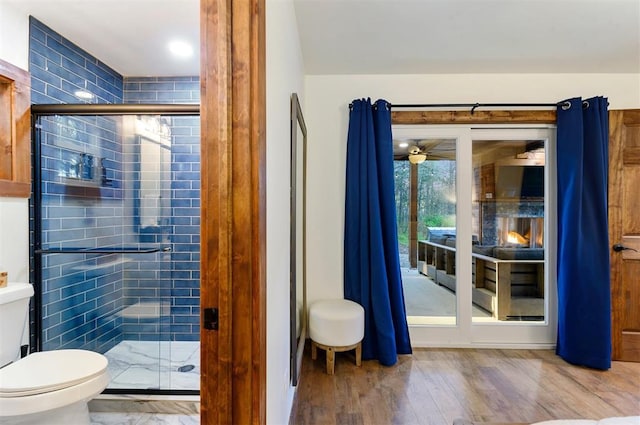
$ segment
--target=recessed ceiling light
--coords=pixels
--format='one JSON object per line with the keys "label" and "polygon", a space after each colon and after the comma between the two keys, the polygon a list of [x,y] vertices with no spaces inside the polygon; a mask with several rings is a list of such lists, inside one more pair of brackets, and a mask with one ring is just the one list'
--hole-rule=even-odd
{"label": "recessed ceiling light", "polygon": [[95,96],[90,92],[85,90],[76,90],[74,93],[75,96],[82,99],[91,99]]}
{"label": "recessed ceiling light", "polygon": [[178,57],[185,58],[189,57],[193,55],[193,47],[189,43],[182,41],[176,41],[169,42],[168,48],[172,54]]}
{"label": "recessed ceiling light", "polygon": [[401,148],[405,148],[409,146],[410,145],[406,142],[402,142],[397,145]]}

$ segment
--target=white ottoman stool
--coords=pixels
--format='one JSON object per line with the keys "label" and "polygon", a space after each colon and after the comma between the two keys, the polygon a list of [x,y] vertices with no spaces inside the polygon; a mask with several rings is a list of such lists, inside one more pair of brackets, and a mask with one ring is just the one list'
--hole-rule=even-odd
{"label": "white ottoman stool", "polygon": [[326,351],[326,358],[327,374],[334,375],[335,352],[341,352],[355,349],[356,365],[360,367],[362,350],[361,343],[364,336],[364,309],[358,303],[344,299],[315,301],[309,309],[309,327],[313,360],[317,359],[317,347]]}

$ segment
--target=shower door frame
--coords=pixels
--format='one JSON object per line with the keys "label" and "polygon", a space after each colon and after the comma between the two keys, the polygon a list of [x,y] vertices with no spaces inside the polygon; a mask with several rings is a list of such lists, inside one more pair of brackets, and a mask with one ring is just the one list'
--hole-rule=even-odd
{"label": "shower door frame", "polygon": [[[64,116],[113,116],[138,115],[191,116],[200,116],[200,104],[35,104],[31,106],[32,136],[33,144],[32,193],[33,199],[41,199],[42,194],[41,181],[41,148],[39,130],[36,125],[40,117],[59,115]],[[42,254],[49,253],[65,253],[65,250],[42,250],[42,210],[33,206],[33,241],[30,247],[30,256],[32,263],[33,282],[36,289],[32,302],[32,313],[30,336],[30,352],[36,352],[42,351],[42,306]],[[107,388],[104,393],[113,394],[170,395],[180,395],[191,396],[200,394],[200,390],[152,389],[136,389],[132,388],[112,389]],[[80,253],[91,254],[91,250],[84,250]],[[123,250],[112,253],[128,253]],[[101,255],[108,252],[100,251]]]}

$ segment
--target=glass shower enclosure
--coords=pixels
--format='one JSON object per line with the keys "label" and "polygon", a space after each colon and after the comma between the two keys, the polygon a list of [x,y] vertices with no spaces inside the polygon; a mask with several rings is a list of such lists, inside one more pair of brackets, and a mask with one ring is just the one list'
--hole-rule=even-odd
{"label": "glass shower enclosure", "polygon": [[36,105],[32,106],[34,142],[34,183],[32,203],[32,239],[33,279],[36,291],[33,312],[32,348],[39,351],[73,348],[92,350],[108,356],[111,381],[105,393],[198,394],[199,387],[199,105]]}

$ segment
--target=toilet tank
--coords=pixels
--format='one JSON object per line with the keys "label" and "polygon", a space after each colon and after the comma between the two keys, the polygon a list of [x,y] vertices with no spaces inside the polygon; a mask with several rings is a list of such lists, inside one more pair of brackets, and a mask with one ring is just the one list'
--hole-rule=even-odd
{"label": "toilet tank", "polygon": [[0,288],[0,367],[20,358],[20,347],[24,330],[27,323],[29,310],[29,302],[34,293],[32,285],[28,283],[9,283],[7,287]]}

